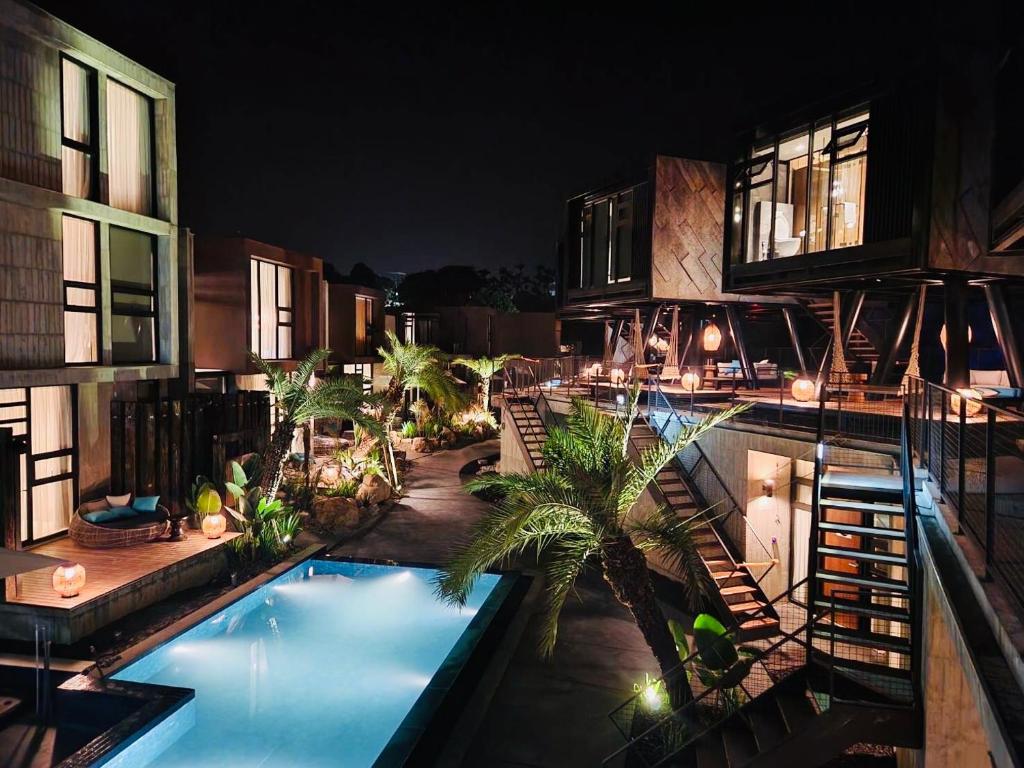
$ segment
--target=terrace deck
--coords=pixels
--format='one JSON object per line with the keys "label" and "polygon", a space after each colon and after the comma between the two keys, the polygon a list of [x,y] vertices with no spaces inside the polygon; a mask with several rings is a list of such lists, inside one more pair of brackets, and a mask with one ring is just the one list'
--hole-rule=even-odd
{"label": "terrace deck", "polygon": [[71,643],[132,612],[157,602],[179,591],[206,583],[226,566],[226,555],[222,546],[238,533],[225,533],[220,539],[210,540],[195,531],[190,531],[187,538],[176,543],[163,540],[123,548],[95,549],[83,547],[66,537],[35,547],[33,552],[82,564],[86,571],[86,584],[79,595],[71,598],[62,598],[54,592],[51,583],[51,569],[44,569],[6,579],[6,602],[0,602],[0,637],[19,640],[31,640],[36,623],[49,623],[53,640],[60,644]]}

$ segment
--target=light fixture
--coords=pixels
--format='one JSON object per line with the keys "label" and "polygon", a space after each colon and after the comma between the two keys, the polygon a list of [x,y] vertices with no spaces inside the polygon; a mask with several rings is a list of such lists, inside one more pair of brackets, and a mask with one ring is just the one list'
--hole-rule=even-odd
{"label": "light fixture", "polygon": [[659,337],[655,334],[649,338],[648,342],[648,346],[652,347],[657,348],[659,344]]}
{"label": "light fixture", "polygon": [[812,399],[814,395],[815,385],[813,381],[806,377],[800,377],[795,379],[791,387],[791,391],[793,398],[799,402],[806,402]]}
{"label": "light fixture", "polygon": [[625,404],[626,400],[625,395],[620,393],[616,395],[616,401],[617,405],[621,406]]}
{"label": "light fixture", "polygon": [[[946,326],[944,323],[940,329],[939,336],[940,343],[945,351],[946,348],[947,340],[947,333]],[[973,330],[971,326],[968,326],[968,344],[973,340]]]}
{"label": "light fixture", "polygon": [[763,480],[762,487],[762,491],[764,496],[771,498],[774,496],[775,488],[776,484],[774,478],[767,478]]}
{"label": "light fixture", "polygon": [[80,564],[69,560],[60,564],[54,571],[52,577],[53,590],[63,598],[70,598],[78,595],[86,582],[86,569]]}
{"label": "light fixture", "polygon": [[693,372],[687,372],[682,375],[680,381],[684,391],[693,392],[701,387],[701,377],[697,374]]}
{"label": "light fixture", "polygon": [[705,328],[703,334],[703,343],[705,351],[710,352],[715,352],[719,350],[722,339],[722,333],[718,326],[712,320]]}
{"label": "light fixture", "polygon": [[982,393],[977,390],[969,388],[958,388],[956,394],[950,394],[949,406],[952,414],[959,415],[961,410],[961,398],[965,404],[965,412],[966,416],[971,417],[976,415],[982,410]]}
{"label": "light fixture", "polygon": [[204,535],[209,539],[218,539],[225,531],[227,522],[225,517],[221,512],[205,515],[202,521],[202,530]]}

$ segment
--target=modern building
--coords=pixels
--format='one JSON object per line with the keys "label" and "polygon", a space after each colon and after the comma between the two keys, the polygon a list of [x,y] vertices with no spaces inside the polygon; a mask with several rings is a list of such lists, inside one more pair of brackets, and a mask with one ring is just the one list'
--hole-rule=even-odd
{"label": "modern building", "polygon": [[478,306],[438,306],[437,310],[438,318],[437,344],[442,350],[458,355],[476,357],[518,354],[533,357],[550,357],[558,353],[558,321],[554,312],[502,312],[492,307]]}
{"label": "modern building", "polygon": [[178,224],[174,84],[30,4],[4,0],[0,4],[0,241],[0,425],[24,443],[17,523],[3,532],[7,546],[27,545],[63,535],[79,499],[107,491],[110,478],[110,404],[113,398],[133,401],[181,391],[188,386],[181,365],[189,240]]}
{"label": "modern building", "polygon": [[331,351],[330,362],[344,374],[361,376],[367,389],[378,389],[385,384],[381,382],[380,358],[377,351],[385,342],[385,291],[349,283],[330,283],[327,287],[327,344]]}

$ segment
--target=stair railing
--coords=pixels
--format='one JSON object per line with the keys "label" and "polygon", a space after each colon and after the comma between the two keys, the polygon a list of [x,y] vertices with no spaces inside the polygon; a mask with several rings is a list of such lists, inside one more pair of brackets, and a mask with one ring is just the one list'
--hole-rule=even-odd
{"label": "stair railing", "polygon": [[[639,764],[654,768],[667,763],[722,723],[746,704],[767,692],[794,673],[804,669],[810,659],[809,628],[819,621],[830,609],[820,608],[809,614],[805,624],[790,632],[786,632],[764,649],[745,646],[744,653],[732,667],[720,672],[696,662],[687,672],[688,684],[698,687],[699,693],[680,707],[659,718],[602,761],[607,766],[625,758],[626,765]],[[705,681],[710,684],[700,688]]]}
{"label": "stair railing", "polygon": [[[532,464],[537,468],[526,441],[527,436],[534,438],[542,446],[547,437],[546,428],[532,423],[523,400],[529,400],[534,410],[540,415],[538,403],[544,399],[536,383],[535,375],[530,367],[518,366],[514,368],[507,367],[503,369],[504,387],[504,402],[516,426],[516,436],[521,448]],[[516,418],[517,411],[525,417],[522,421]],[[550,409],[545,399],[544,404],[546,412],[550,414]]]}

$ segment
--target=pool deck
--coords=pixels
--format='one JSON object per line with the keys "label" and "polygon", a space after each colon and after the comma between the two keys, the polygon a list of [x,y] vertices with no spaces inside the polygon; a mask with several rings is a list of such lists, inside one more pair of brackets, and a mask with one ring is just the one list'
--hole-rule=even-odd
{"label": "pool deck", "polygon": [[[550,662],[539,659],[535,647],[542,616],[534,609],[527,618],[523,638],[510,652],[507,667],[489,696],[489,706],[475,718],[477,730],[464,751],[461,765],[500,768],[595,766],[622,743],[606,713],[630,696],[633,684],[646,672],[657,673],[656,663],[630,617],[597,574],[591,573],[577,583],[578,600],[570,600],[563,609],[558,644]],[[407,477],[406,495],[377,527],[362,538],[342,544],[333,551],[338,555],[442,563],[490,506],[464,492],[458,471],[471,460],[499,452],[497,440],[419,457]],[[585,738],[566,739],[566,734],[586,734]],[[458,765],[444,760],[439,765]]]}

